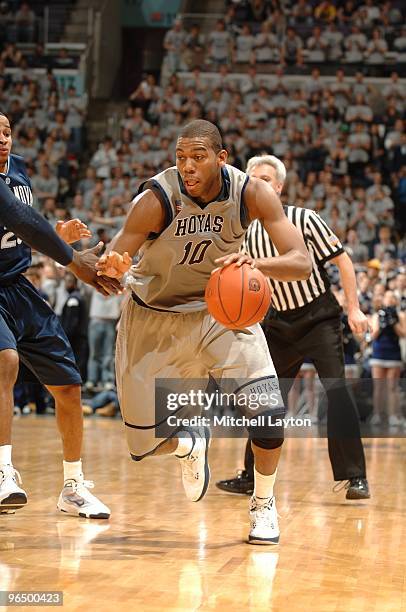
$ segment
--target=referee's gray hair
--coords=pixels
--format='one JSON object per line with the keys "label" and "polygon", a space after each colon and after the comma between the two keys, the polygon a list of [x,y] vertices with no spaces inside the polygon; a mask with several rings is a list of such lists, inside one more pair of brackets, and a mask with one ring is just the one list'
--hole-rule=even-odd
{"label": "referee's gray hair", "polygon": [[246,173],[249,175],[255,167],[265,164],[273,167],[276,171],[276,178],[279,183],[284,183],[286,179],[286,167],[280,159],[275,156],[271,155],[261,155],[250,158],[247,163]]}

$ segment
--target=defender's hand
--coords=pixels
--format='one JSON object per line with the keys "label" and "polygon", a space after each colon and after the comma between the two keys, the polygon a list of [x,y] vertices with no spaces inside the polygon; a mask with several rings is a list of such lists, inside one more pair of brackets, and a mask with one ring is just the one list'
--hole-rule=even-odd
{"label": "defender's hand", "polygon": [[104,275],[100,276],[96,270],[96,265],[98,261],[98,254],[103,246],[103,241],[94,247],[80,252],[73,250],[73,261],[68,267],[77,278],[97,289],[104,296],[112,295],[121,293],[122,288],[118,280],[110,278]]}
{"label": "defender's hand", "polygon": [[58,221],[56,225],[55,230],[59,237],[67,243],[70,244],[74,243],[84,238],[90,238],[92,234],[91,233],[86,224],[85,224],[78,219],[73,219],[66,222]]}
{"label": "defender's hand", "polygon": [[129,270],[132,265],[132,260],[127,251],[122,255],[114,251],[110,251],[109,253],[105,254],[101,257],[96,265],[97,273],[98,276],[104,275],[114,279],[119,279]]}

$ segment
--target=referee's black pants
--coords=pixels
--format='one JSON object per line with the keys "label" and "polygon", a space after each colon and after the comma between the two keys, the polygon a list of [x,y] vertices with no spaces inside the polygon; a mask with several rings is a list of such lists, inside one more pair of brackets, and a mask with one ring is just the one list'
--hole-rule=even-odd
{"label": "referee's black pants", "polygon": [[[307,305],[293,311],[281,312],[271,309],[264,325],[264,331],[279,380],[284,401],[287,406],[287,395],[306,357],[311,359],[326,391],[328,400],[327,421],[328,450],[335,481],[344,480],[356,477],[366,478],[365,458],[360,433],[359,418],[355,402],[351,393],[345,383],[345,369],[342,338],[341,317],[341,308],[331,292],[328,291]],[[252,475],[254,462],[250,444],[248,442],[245,455],[245,469]]]}

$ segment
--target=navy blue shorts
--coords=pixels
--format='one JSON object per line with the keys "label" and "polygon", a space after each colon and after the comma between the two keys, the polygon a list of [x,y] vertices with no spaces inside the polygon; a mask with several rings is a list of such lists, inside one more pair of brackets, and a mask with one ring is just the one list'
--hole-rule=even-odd
{"label": "navy blue shorts", "polygon": [[39,294],[35,288],[24,276],[20,275],[10,286],[0,286],[0,350],[13,349],[18,352],[21,362],[32,371],[42,384],[54,386],[78,384],[82,382],[71,346],[57,316]]}

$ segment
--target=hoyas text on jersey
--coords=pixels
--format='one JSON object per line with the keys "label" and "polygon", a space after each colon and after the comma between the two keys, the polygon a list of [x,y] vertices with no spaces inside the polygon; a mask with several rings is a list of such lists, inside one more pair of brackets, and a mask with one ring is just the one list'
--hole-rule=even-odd
{"label": "hoyas text on jersey", "polygon": [[14,186],[12,187],[15,197],[21,201],[22,202],[30,206],[32,206],[33,202],[33,196],[30,187],[23,185],[17,185],[19,186]]}
{"label": "hoyas text on jersey", "polygon": [[176,230],[174,235],[178,237],[200,233],[207,233],[211,232],[220,233],[222,230],[224,222],[224,218],[219,215],[212,216],[209,212],[208,214],[201,214],[193,215],[179,219],[177,219]]}

